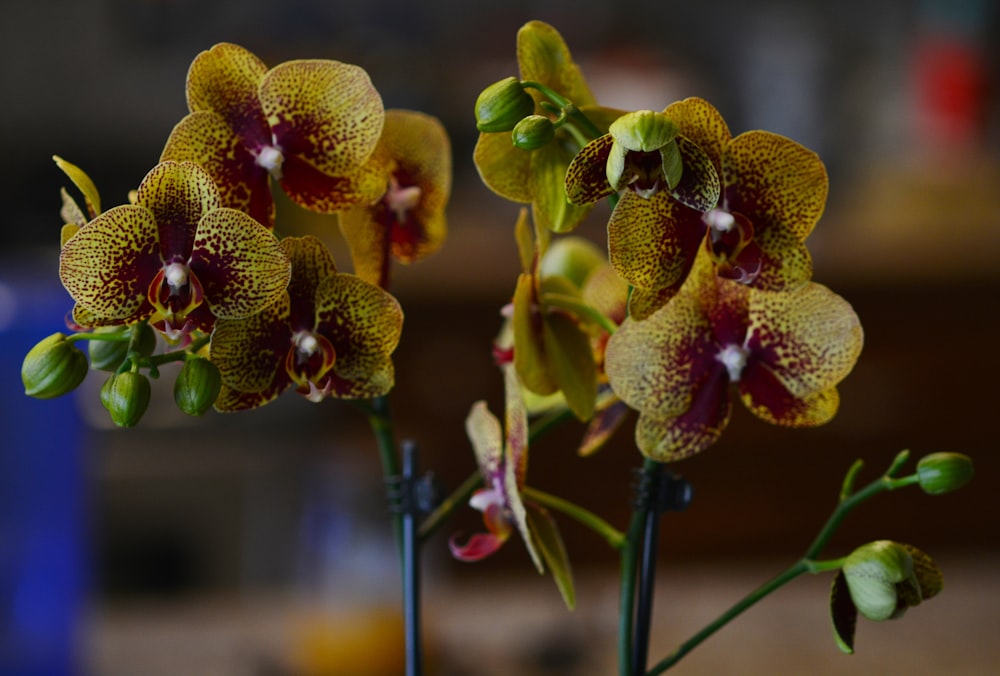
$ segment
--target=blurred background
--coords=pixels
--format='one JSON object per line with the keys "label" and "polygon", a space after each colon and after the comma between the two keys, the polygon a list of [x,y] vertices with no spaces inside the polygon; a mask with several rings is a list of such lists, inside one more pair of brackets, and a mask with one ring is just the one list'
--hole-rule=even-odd
{"label": "blurred background", "polygon": [[[878,499],[846,522],[827,553],[836,557],[871,539],[908,541],[932,555],[945,570],[946,592],[894,624],[859,623],[858,656],[840,657],[828,628],[825,576],[794,584],[740,619],[676,669],[676,673],[987,674],[1000,662],[997,567],[997,390],[1000,373],[1000,113],[997,80],[1000,11],[990,0],[846,0],[836,3],[722,0],[687,2],[510,1],[501,3],[283,0],[13,0],[0,24],[3,225],[0,229],[0,674],[401,674],[397,568],[375,448],[362,413],[341,401],[313,406],[291,394],[255,413],[187,418],[172,406],[169,376],[159,383],[150,411],[134,431],[113,430],[96,396],[102,377],[93,373],[75,395],[44,403],[24,397],[17,371],[28,348],[62,326],[72,302],[58,284],[59,188],[68,183],[49,158],[56,153],[90,173],[108,206],[122,203],[157,159],[171,127],[185,114],[184,79],[193,56],[220,40],[240,43],[271,65],[294,58],[332,58],[364,66],[389,107],[415,108],[440,117],[452,135],[455,175],[448,242],[436,257],[397,272],[394,290],[407,312],[392,401],[400,434],[420,443],[424,465],[451,489],[475,469],[462,421],[473,401],[485,398],[499,412],[502,392],[489,349],[519,268],[511,230],[518,209],[482,187],[470,158],[476,137],[471,106],[483,86],[515,72],[515,32],[529,19],[548,20],[563,34],[601,103],[624,109],[657,108],[691,95],[710,99],[736,133],[758,127],[786,135],[821,153],[832,187],[826,213],[810,241],[818,280],[852,301],[866,329],[866,351],[843,387],[841,413],[828,426],[804,432],[772,428],[739,409],[720,444],[672,468],[694,484],[696,498],[687,512],[665,516],[652,654],[656,658],[800,554],[834,505],[843,473],[859,457],[875,478],[898,452],[962,451],[974,457],[978,478],[961,492],[933,499],[913,489]],[[456,564],[447,553],[447,537],[481,530],[478,512],[461,512],[425,545],[425,613],[430,674],[612,674],[618,558],[602,541],[567,519],[559,520],[578,580],[578,610],[567,614],[550,579],[538,577],[517,541],[481,564]],[[591,459],[574,457],[582,427],[570,423],[532,450],[530,484],[582,504],[625,529],[638,454],[631,441],[631,419],[613,443]],[[281,203],[278,228],[286,234],[320,231],[348,267],[333,221]],[[606,210],[598,209],[578,232],[600,242]]]}

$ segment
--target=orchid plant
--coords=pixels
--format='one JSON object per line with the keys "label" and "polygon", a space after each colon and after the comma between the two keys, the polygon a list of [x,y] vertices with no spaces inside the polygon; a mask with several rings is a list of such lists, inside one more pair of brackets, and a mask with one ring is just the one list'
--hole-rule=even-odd
{"label": "orchid plant", "polygon": [[[860,461],[846,474],[837,508],[801,558],[649,669],[643,647],[649,621],[634,609],[638,550],[643,547],[642,519],[664,508],[649,493],[641,495],[630,527],[621,531],[591,511],[534,487],[527,477],[529,450],[551,426],[573,417],[587,424],[579,454],[594,453],[638,411],[634,434],[647,480],[662,480],[663,465],[706,451],[724,434],[735,396],[767,423],[796,428],[821,425],[837,414],[839,383],[849,375],[863,348],[862,325],[848,301],[814,280],[807,239],[823,213],[829,188],[819,156],[790,139],[762,130],[732,135],[720,112],[703,99],[689,98],[655,110],[626,111],[599,105],[559,32],[537,20],[521,27],[515,43],[520,72],[486,87],[474,106],[479,137],[473,159],[484,184],[517,205],[513,240],[522,263],[491,347],[506,391],[503,423],[479,400],[464,421],[473,451],[470,479],[425,514],[419,534],[425,537],[465,503],[482,513],[487,533],[451,536],[453,556],[467,562],[484,560],[517,533],[538,572],[550,571],[569,609],[576,603],[570,558],[560,536],[556,516],[578,520],[622,553],[619,673],[661,673],[742,611],[802,573],[835,572],[830,603],[836,644],[853,652],[856,616],[890,620],[941,590],[941,573],[930,557],[909,545],[877,540],[831,560],[818,558],[844,516],[873,495],[915,484],[931,495],[955,490],[972,478],[971,460],[957,453],[931,454],[904,476],[905,451],[879,479],[856,491]],[[187,77],[188,114],[175,125],[157,162],[124,204],[102,211],[98,189],[84,170],[58,157],[55,161],[82,196],[82,203],[63,190],[60,279],[75,303],[65,330],[42,340],[24,358],[22,376],[28,396],[59,397],[75,389],[91,369],[108,372],[100,399],[117,426],[137,425],[150,402],[149,378],[163,377],[176,361],[176,404],[189,414],[255,410],[292,388],[313,403],[332,397],[352,401],[368,415],[388,480],[400,476],[396,435],[387,397],[395,382],[392,356],[403,330],[403,310],[390,291],[392,262],[413,263],[434,253],[446,239],[452,165],[448,137],[439,120],[417,111],[385,110],[377,88],[359,66],[326,60],[297,60],[269,67],[240,45],[218,44],[194,58]],[[313,236],[283,237],[271,192],[277,185],[301,208],[336,216],[352,258],[352,272],[342,271],[321,240]],[[605,198],[612,203],[605,251],[572,233]],[[407,667],[418,674],[418,656]]]}

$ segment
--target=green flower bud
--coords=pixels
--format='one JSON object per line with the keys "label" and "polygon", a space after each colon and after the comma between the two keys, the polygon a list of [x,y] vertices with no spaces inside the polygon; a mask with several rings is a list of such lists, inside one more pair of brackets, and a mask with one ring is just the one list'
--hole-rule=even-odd
{"label": "green flower bud", "polygon": [[932,495],[937,495],[956,490],[972,480],[974,473],[972,461],[968,456],[958,453],[940,452],[927,455],[920,459],[917,465],[918,483],[923,491]]}
{"label": "green flower bud", "polygon": [[113,421],[117,426],[126,428],[135,426],[139,421],[147,408],[151,397],[151,386],[149,380],[145,375],[131,371],[127,371],[120,374],[112,374],[103,385],[100,391],[100,399],[102,404],[109,412]]}
{"label": "green flower bud", "polygon": [[607,259],[603,251],[589,240],[574,236],[560,237],[551,242],[540,262],[539,271],[541,277],[561,276],[569,280],[577,289],[581,289],[592,272],[602,266],[607,264]]}
{"label": "green flower bud", "polygon": [[535,109],[535,101],[524,89],[518,79],[511,76],[489,86],[480,93],[475,105],[475,113],[478,130],[482,132],[498,132],[511,131],[521,119],[533,113]]}
{"label": "green flower bud", "polygon": [[900,617],[909,606],[918,604],[922,599],[920,584],[915,574],[913,557],[907,547],[895,542],[883,540],[869,543],[858,548],[847,557],[842,568],[852,600],[860,614],[875,622]]}
{"label": "green flower bud", "polygon": [[554,139],[555,129],[553,122],[547,117],[540,115],[529,115],[516,124],[512,132],[513,146],[523,150],[534,150],[544,146]]}
{"label": "green flower bud", "polygon": [[174,396],[176,404],[184,413],[194,416],[201,416],[212,406],[219,394],[221,387],[221,376],[218,368],[207,359],[199,357],[187,360],[184,364],[174,384]]}
{"label": "green flower bud", "polygon": [[21,373],[26,395],[40,399],[49,399],[63,395],[75,389],[85,378],[88,368],[86,355],[61,333],[55,333],[42,340],[31,349],[25,357],[22,364]]}

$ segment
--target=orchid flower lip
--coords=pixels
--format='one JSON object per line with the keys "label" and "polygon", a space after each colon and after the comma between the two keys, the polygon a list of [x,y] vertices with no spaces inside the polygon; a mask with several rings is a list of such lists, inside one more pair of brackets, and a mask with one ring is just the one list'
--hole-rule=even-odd
{"label": "orchid flower lip", "polygon": [[706,225],[714,231],[723,232],[729,232],[735,224],[735,217],[729,212],[720,208],[714,208],[703,214],[702,218]]}
{"label": "orchid flower lip", "polygon": [[401,187],[395,176],[390,176],[388,188],[385,197],[385,202],[388,207],[394,214],[398,222],[402,223],[406,221],[407,212],[415,208],[419,205],[422,194],[421,188],[415,185],[405,187]]}
{"label": "orchid flower lip", "polygon": [[168,264],[165,268],[165,279],[170,289],[170,294],[175,295],[179,294],[182,288],[188,284],[189,276],[189,269],[187,265],[176,262]]}
{"label": "orchid flower lip", "polygon": [[743,370],[746,365],[749,352],[745,347],[731,343],[725,346],[717,353],[715,357],[727,370],[728,375],[731,382],[738,382]]}
{"label": "orchid flower lip", "polygon": [[282,167],[284,160],[284,156],[279,146],[275,145],[264,145],[257,154],[255,161],[257,165],[265,169],[275,180],[280,180],[282,176]]}

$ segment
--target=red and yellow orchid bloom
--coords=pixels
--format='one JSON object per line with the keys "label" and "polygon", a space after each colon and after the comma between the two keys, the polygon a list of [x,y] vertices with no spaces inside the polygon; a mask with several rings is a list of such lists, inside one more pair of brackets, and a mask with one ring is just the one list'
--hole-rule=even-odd
{"label": "red and yellow orchid bloom", "polygon": [[394,370],[391,356],[400,338],[403,316],[397,301],[387,292],[351,274],[337,272],[332,256],[320,240],[312,236],[282,239],[281,246],[292,263],[292,275],[285,294],[263,312],[241,320],[219,320],[211,337],[210,357],[221,372],[223,387],[214,407],[224,412],[256,408],[270,402],[291,386],[312,401],[319,401],[328,396],[347,399],[370,398],[386,394],[394,385]]}
{"label": "red and yellow orchid bloom", "polygon": [[575,595],[569,561],[555,521],[544,507],[522,497],[527,473],[529,428],[526,408],[516,371],[510,363],[501,364],[505,389],[505,421],[503,426],[482,401],[475,402],[466,420],[466,431],[473,446],[484,486],[473,494],[468,504],[482,513],[487,532],[472,535],[464,545],[454,536],[449,540],[449,547],[454,557],[465,562],[478,561],[496,552],[515,531],[520,535],[538,572],[543,574],[547,564],[568,608],[573,608]]}
{"label": "red and yellow orchid bloom", "polygon": [[208,173],[189,162],[164,162],[153,168],[141,182],[133,204],[114,207],[89,221],[65,241],[60,256],[60,279],[75,301],[74,322],[85,327],[130,324],[146,319],[173,339],[194,329],[209,331],[217,318],[242,319],[263,310],[282,294],[290,277],[290,263],[273,234],[242,211],[221,207],[220,195]]}
{"label": "red and yellow orchid bloom", "polygon": [[[510,132],[481,132],[474,151],[474,160],[483,183],[497,194],[513,202],[532,205],[534,220],[553,232],[565,232],[574,229],[590,211],[590,206],[578,206],[567,202],[564,185],[564,173],[581,145],[564,126],[556,130],[554,140],[531,152],[513,146]],[[621,112],[599,106],[562,37],[555,28],[541,21],[532,21],[522,26],[517,35],[517,57],[522,81],[541,84],[568,100],[602,132]],[[534,88],[528,88],[539,112],[548,112],[540,105],[546,98]]]}
{"label": "red and yellow orchid bloom", "polygon": [[383,127],[384,115],[382,100],[365,71],[357,66],[330,60],[293,60],[268,69],[255,55],[236,44],[220,43],[196,56],[187,75],[187,100],[190,113],[175,126],[163,150],[161,160],[187,160],[203,165],[219,186],[224,205],[244,211],[269,228],[274,226],[274,204],[270,190],[271,180],[278,182],[293,201],[310,210],[327,214],[375,200],[384,190],[382,168],[369,162]]}
{"label": "red and yellow orchid bloom", "polygon": [[731,415],[730,389],[735,389],[746,406],[758,417],[771,423],[792,427],[816,426],[831,420],[840,403],[836,386],[851,371],[863,344],[861,324],[849,303],[825,287],[809,281],[786,291],[765,291],[717,276],[707,251],[703,251],[686,284],[665,306],[641,322],[627,319],[607,344],[606,368],[611,386],[620,398],[640,413],[635,435],[640,450],[655,461],[673,461],[701,452],[719,438]]}
{"label": "red and yellow orchid bloom", "polygon": [[445,210],[450,194],[452,173],[450,144],[446,130],[437,119],[423,113],[405,110],[387,110],[385,118],[385,125],[372,159],[386,171],[383,196],[374,203],[353,208],[339,214],[340,227],[349,245],[354,265],[354,273],[363,279],[384,288],[389,286],[390,264],[393,259],[406,264],[417,261],[437,251],[443,243],[447,233]]}

